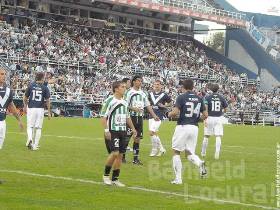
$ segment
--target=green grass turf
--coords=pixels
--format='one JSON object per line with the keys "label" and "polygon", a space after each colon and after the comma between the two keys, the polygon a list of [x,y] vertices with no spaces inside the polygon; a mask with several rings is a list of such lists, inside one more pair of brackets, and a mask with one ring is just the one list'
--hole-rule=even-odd
{"label": "green grass turf", "polygon": [[[162,157],[149,158],[150,142],[147,131],[147,122],[145,122],[144,137],[141,147],[140,153],[144,166],[135,166],[130,163],[122,165],[120,180],[130,188],[107,187],[97,183],[88,183],[82,182],[76,179],[90,180],[101,183],[104,167],[104,163],[107,156],[103,138],[103,130],[98,119],[58,118],[53,118],[50,122],[45,118],[40,150],[32,152],[25,148],[26,137],[24,133],[19,133],[16,121],[8,117],[6,139],[3,148],[0,152],[0,179],[6,180],[4,184],[0,185],[0,210],[5,209],[116,209],[183,209],[200,210],[204,209],[211,210],[239,210],[262,209],[255,206],[246,206],[238,204],[222,203],[216,200],[227,200],[250,204],[272,207],[276,206],[275,193],[276,157],[276,144],[280,137],[280,129],[275,127],[249,126],[239,126],[231,125],[225,126],[225,135],[222,141],[221,160],[214,161],[215,138],[209,139],[206,161],[209,174],[207,179],[198,179],[198,170],[187,161],[182,154],[182,159],[185,170],[183,178],[184,185],[176,186],[169,184],[173,177],[171,162],[172,154],[171,149],[171,140],[175,125],[174,121],[161,124],[160,137],[168,152]],[[4,171],[3,170],[21,171],[38,174],[72,178],[77,180],[65,180]],[[201,125],[197,147],[197,154],[200,154],[203,133]],[[134,187],[163,191],[170,194],[164,194],[157,192],[149,192],[136,189]],[[213,201],[184,197],[184,195],[198,196],[213,199]],[[133,159],[130,152],[128,158],[129,162]]]}

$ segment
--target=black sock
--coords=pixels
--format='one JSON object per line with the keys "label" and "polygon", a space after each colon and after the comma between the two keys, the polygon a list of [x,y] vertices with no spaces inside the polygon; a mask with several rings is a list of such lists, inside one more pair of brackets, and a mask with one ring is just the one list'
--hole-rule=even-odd
{"label": "black sock", "polygon": [[135,161],[139,160],[138,159],[139,153],[139,143],[134,142],[133,145],[134,160]]}
{"label": "black sock", "polygon": [[114,181],[118,180],[120,172],[120,169],[115,169],[114,171],[113,169],[112,181]]}
{"label": "black sock", "polygon": [[125,160],[125,154],[124,152],[122,159],[123,160]]}
{"label": "black sock", "polygon": [[110,166],[106,165],[105,168],[104,172],[104,176],[109,176],[110,174],[110,173],[112,166]]}

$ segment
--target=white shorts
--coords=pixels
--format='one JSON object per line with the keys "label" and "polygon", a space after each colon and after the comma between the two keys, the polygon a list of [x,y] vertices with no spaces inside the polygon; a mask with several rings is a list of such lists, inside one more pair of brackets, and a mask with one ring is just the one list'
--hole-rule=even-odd
{"label": "white shorts", "polygon": [[195,154],[196,144],[197,144],[198,130],[198,126],[192,125],[177,125],[174,132],[172,140],[172,149],[182,152],[183,151],[188,150],[190,153]]}
{"label": "white shorts", "polygon": [[160,124],[161,126],[161,121],[156,121],[153,119],[149,119],[149,131],[156,132],[160,131],[159,130]]}
{"label": "white shorts", "polygon": [[27,125],[28,127],[37,128],[42,128],[44,117],[44,109],[42,108],[28,108],[27,111]]}
{"label": "white shorts", "polygon": [[4,121],[0,121],[0,139],[3,141],[5,139],[6,129],[6,124],[5,119]]}
{"label": "white shorts", "polygon": [[209,136],[213,135],[218,136],[223,136],[223,117],[212,117],[210,116],[206,119],[207,127],[204,126],[204,135],[209,135]]}

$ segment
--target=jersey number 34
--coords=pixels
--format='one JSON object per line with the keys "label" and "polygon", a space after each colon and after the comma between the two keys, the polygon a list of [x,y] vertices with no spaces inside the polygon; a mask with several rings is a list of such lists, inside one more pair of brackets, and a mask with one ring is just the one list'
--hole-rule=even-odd
{"label": "jersey number 34", "polygon": [[184,115],[189,118],[192,117],[193,117],[194,114],[198,116],[199,116],[200,113],[201,103],[198,103],[195,108],[195,104],[192,102],[186,102],[187,111],[188,112]]}

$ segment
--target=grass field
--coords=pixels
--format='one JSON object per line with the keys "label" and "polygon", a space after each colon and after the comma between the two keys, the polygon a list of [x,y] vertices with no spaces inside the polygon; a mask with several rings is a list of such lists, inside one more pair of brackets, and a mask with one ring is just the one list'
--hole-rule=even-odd
{"label": "grass field", "polygon": [[[130,163],[123,165],[120,180],[128,186],[124,188],[110,187],[102,185],[102,179],[104,164],[107,155],[102,136],[103,132],[99,120],[93,119],[55,118],[45,121],[40,151],[30,151],[25,148],[26,137],[24,132],[19,134],[16,121],[11,118],[7,118],[7,133],[4,147],[0,152],[0,179],[6,180],[4,184],[0,185],[0,210],[7,209],[68,209],[155,209],[226,210],[276,209],[275,186],[277,141],[280,141],[280,128],[268,127],[237,126],[233,125],[225,126],[225,137],[223,138],[221,158],[218,162],[214,160],[214,138],[210,139],[207,154],[206,161],[209,174],[207,179],[200,179],[196,168],[191,165],[183,157],[184,171],[184,185],[178,186],[171,185],[170,181],[173,177],[171,165],[171,139],[175,125],[175,122],[166,122],[161,126],[160,136],[167,150],[167,154],[162,157],[152,158],[148,157],[150,150],[150,140],[147,134],[147,123],[145,122],[145,136],[142,142],[140,153],[144,166],[135,166]],[[202,138],[202,126],[201,128],[196,152],[200,154]],[[132,159],[131,152],[128,156],[128,160]]]}

